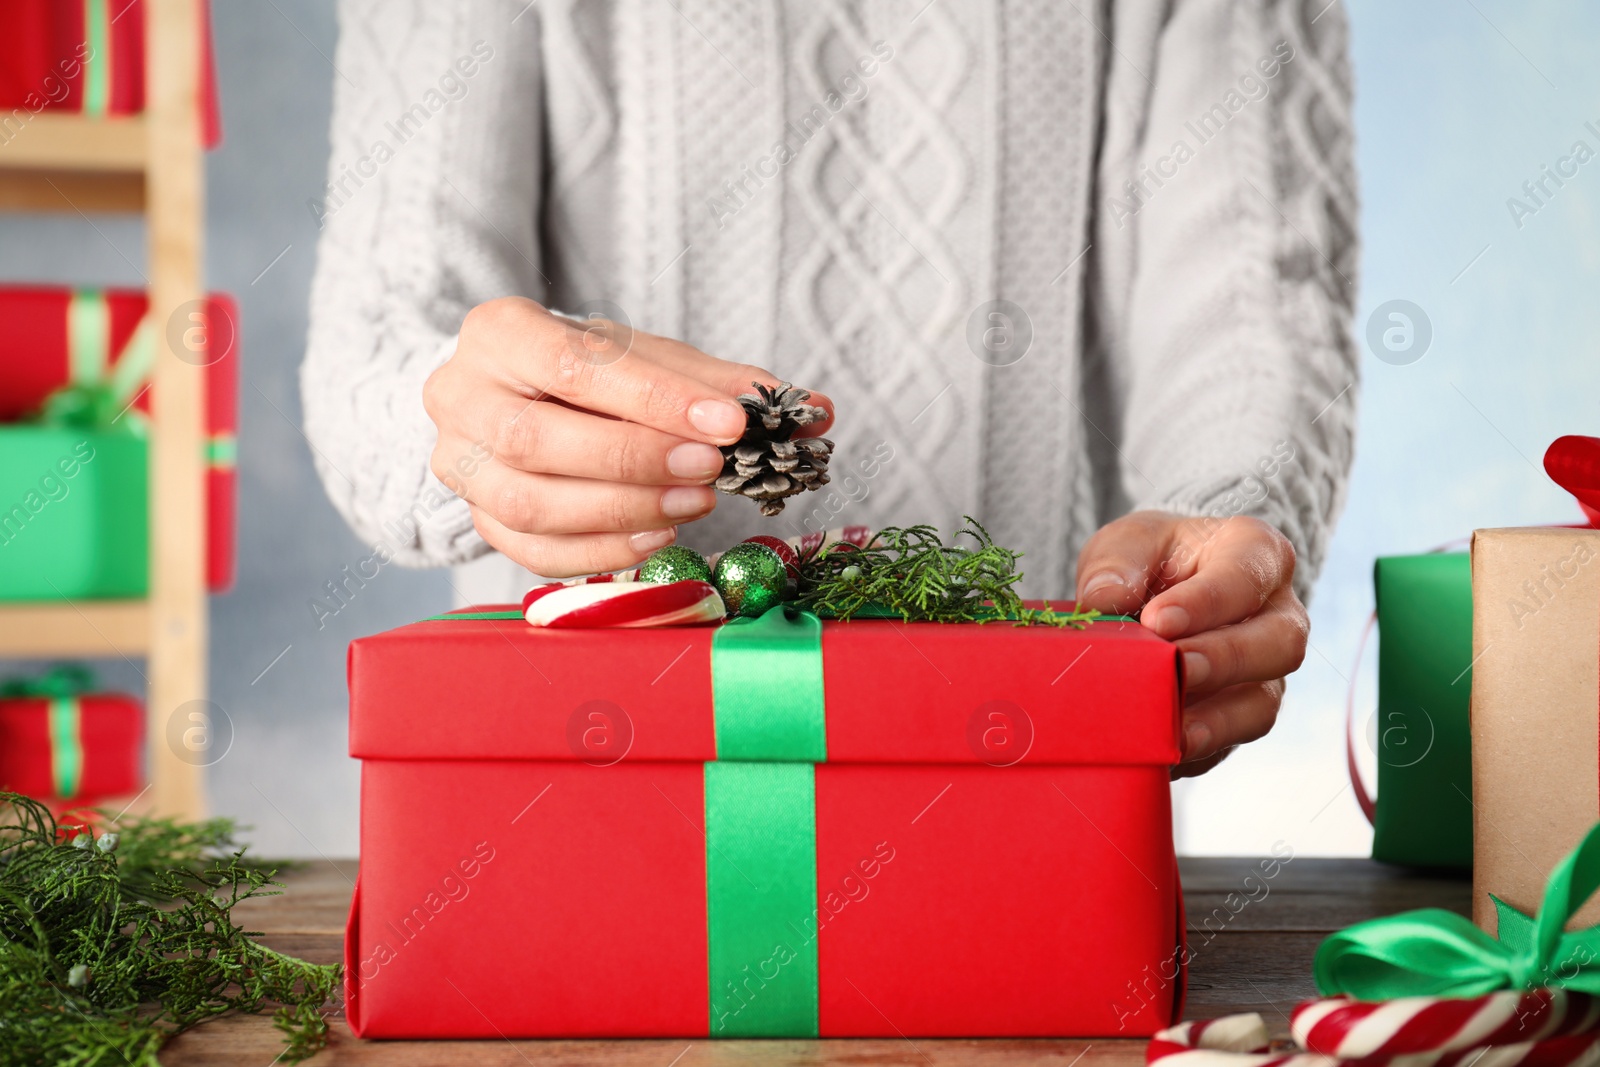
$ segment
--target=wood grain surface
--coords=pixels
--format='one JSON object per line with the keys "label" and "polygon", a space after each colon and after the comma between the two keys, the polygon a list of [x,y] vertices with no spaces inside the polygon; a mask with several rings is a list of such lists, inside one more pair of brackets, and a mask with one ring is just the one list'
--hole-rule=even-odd
{"label": "wood grain surface", "polygon": [[[1443,907],[1466,915],[1471,901],[1467,879],[1399,871],[1363,860],[1293,859],[1265,880],[1258,859],[1203,858],[1181,860],[1193,960],[1185,1016],[1200,1018],[1242,1011],[1261,1011],[1277,1037],[1287,1034],[1287,1013],[1297,1001],[1313,995],[1311,960],[1317,944],[1331,931],[1367,918],[1425,906]],[[393,1042],[356,1040],[336,1017],[332,1045],[308,1063],[316,1066],[377,1065],[384,1067],[548,1067],[595,1064],[611,1067],[717,1067],[755,1064],[764,1067],[943,1067],[960,1064],[975,1067],[1134,1067],[1143,1062],[1143,1040],[930,1040],[714,1041],[706,1040]],[[337,962],[356,861],[308,863],[285,875],[285,895],[248,903],[235,914],[271,947],[320,962]],[[243,1017],[215,1021],[173,1041],[160,1057],[168,1067],[270,1067],[283,1046],[267,1017]]]}

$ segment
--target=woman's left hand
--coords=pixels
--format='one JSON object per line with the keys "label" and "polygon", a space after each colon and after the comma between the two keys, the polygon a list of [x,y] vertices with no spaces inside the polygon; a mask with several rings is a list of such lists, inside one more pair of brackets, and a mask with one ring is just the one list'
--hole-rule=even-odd
{"label": "woman's left hand", "polygon": [[1077,575],[1079,604],[1108,613],[1130,614],[1138,610],[1143,626],[1176,643],[1183,655],[1187,697],[1183,717],[1183,756],[1175,776],[1201,774],[1220,762],[1235,746],[1264,736],[1274,724],[1285,689],[1285,676],[1301,666],[1307,646],[1309,616],[1290,585],[1295,565],[1295,549],[1279,530],[1255,518],[1188,517],[1146,510],[1112,521],[1096,533],[1080,553]]}

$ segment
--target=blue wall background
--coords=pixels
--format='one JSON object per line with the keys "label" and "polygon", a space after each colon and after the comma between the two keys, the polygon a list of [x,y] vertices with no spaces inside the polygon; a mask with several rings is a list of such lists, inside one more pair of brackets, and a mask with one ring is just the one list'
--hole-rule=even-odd
{"label": "blue wall background", "polygon": [[[1581,140],[1600,153],[1600,95],[1600,8],[1578,2],[1518,3],[1507,0],[1350,0],[1364,241],[1358,332],[1381,304],[1401,298],[1420,306],[1432,324],[1432,343],[1420,360],[1396,366],[1365,352],[1358,455],[1347,506],[1312,604],[1312,651],[1294,679],[1277,730],[1203,780],[1179,785],[1180,848],[1192,852],[1258,853],[1280,838],[1304,853],[1366,853],[1371,835],[1347,785],[1341,729],[1347,683],[1361,630],[1372,607],[1370,571],[1374,556],[1426,550],[1484,527],[1577,520],[1577,508],[1545,478],[1540,462],[1547,443],[1563,433],[1600,434],[1600,217],[1600,154],[1586,164],[1518,228],[1505,203]],[[1358,688],[1358,749],[1370,773],[1371,656]]]}
{"label": "blue wall background", "polygon": [[[1177,785],[1180,847],[1187,852],[1255,853],[1282,839],[1302,854],[1365,853],[1370,837],[1344,779],[1342,706],[1357,638],[1371,606],[1370,569],[1374,555],[1425,549],[1484,526],[1570,519],[1576,511],[1537,469],[1544,446],[1560,432],[1600,433],[1600,362],[1593,345],[1600,316],[1600,159],[1591,161],[1537,213],[1516,227],[1504,203],[1581,138],[1600,152],[1600,137],[1583,126],[1600,120],[1600,9],[1574,0],[1527,5],[1508,0],[1352,1],[1364,232],[1359,327],[1386,300],[1409,299],[1426,313],[1434,335],[1425,355],[1404,366],[1365,356],[1360,448],[1349,503],[1313,605],[1312,652],[1294,680],[1278,729],[1206,778]],[[444,576],[387,568],[320,630],[307,602],[366,552],[323,498],[300,431],[297,386],[316,230],[305,203],[322,188],[336,26],[327,0],[215,0],[215,22],[228,140],[209,160],[209,281],[241,300],[244,336],[241,444],[240,580],[233,594],[213,600],[212,695],[234,729],[233,747],[209,771],[213,806],[254,826],[251,838],[268,854],[347,855],[356,851],[357,769],[345,756],[344,649],[349,638],[432,612],[449,601]],[[140,284],[144,258],[141,227],[128,219],[0,218],[0,279]],[[137,665],[101,664],[111,682],[137,687]]]}

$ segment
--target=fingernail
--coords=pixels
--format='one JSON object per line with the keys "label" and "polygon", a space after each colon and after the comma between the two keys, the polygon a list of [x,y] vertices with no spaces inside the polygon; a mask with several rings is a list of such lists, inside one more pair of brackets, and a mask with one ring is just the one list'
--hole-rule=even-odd
{"label": "fingernail", "polygon": [[674,477],[689,479],[705,479],[718,475],[723,465],[722,455],[716,447],[698,442],[686,442],[671,449],[667,455],[667,468]]}
{"label": "fingernail", "polygon": [[1192,688],[1203,685],[1211,670],[1211,666],[1208,658],[1197,652],[1190,651],[1183,654],[1184,677],[1187,686]]}
{"label": "fingernail", "polygon": [[746,427],[746,416],[743,408],[733,401],[708,399],[696,402],[688,410],[689,421],[696,429],[710,437],[722,439],[739,437]]}
{"label": "fingernail", "polygon": [[1078,599],[1085,600],[1097,591],[1114,587],[1124,589],[1131,585],[1124,576],[1118,573],[1110,571],[1103,571],[1092,576],[1083,587],[1079,594]]}
{"label": "fingernail", "polygon": [[1188,761],[1199,757],[1208,752],[1212,739],[1212,734],[1209,728],[1203,723],[1196,721],[1186,725],[1184,732],[1184,760]]}
{"label": "fingernail", "polygon": [[1186,609],[1174,605],[1159,610],[1154,621],[1154,629],[1159,636],[1170,639],[1187,633],[1190,625],[1190,616]]}
{"label": "fingernail", "polygon": [[630,546],[635,551],[641,553],[652,552],[673,542],[676,537],[676,527],[671,527],[663,529],[634,533],[629,540]]}
{"label": "fingernail", "polygon": [[714,494],[710,489],[703,487],[673,487],[664,491],[661,498],[661,510],[667,518],[679,519],[697,516],[712,509],[715,504]]}

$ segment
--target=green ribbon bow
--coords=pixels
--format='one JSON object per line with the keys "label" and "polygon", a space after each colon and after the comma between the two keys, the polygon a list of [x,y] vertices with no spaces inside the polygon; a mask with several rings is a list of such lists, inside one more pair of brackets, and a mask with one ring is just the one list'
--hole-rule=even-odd
{"label": "green ribbon bow", "polygon": [[84,760],[81,737],[81,711],[79,697],[95,687],[93,671],[81,664],[60,664],[40,675],[30,678],[13,678],[0,683],[0,699],[43,699],[49,701],[49,727],[53,788],[57,798],[75,798],[81,786]]}
{"label": "green ribbon bow", "polygon": [[126,423],[133,432],[143,432],[143,418],[128,410],[148,381],[156,359],[157,341],[154,322],[148,314],[141,321],[115,360],[111,361],[111,313],[104,291],[94,289],[74,290],[68,305],[68,352],[70,381],[47,396],[33,419],[45,425],[85,429],[107,428],[127,414]]}
{"label": "green ribbon bow", "polygon": [[96,684],[93,672],[83,664],[66,663],[57,665],[39,676],[13,678],[0,682],[0,699],[59,698],[73,698],[93,690]]}
{"label": "green ribbon bow", "polygon": [[1600,827],[1598,823],[1551,872],[1537,916],[1532,918],[1497,898],[1499,940],[1491,937],[1462,916],[1440,909],[1423,909],[1359,923],[1328,937],[1318,949],[1314,962],[1315,983],[1323,995],[1345,994],[1368,1002],[1417,995],[1472,997],[1498,990],[1558,987],[1600,996],[1600,926],[1565,933],[1568,920],[1600,886]]}

